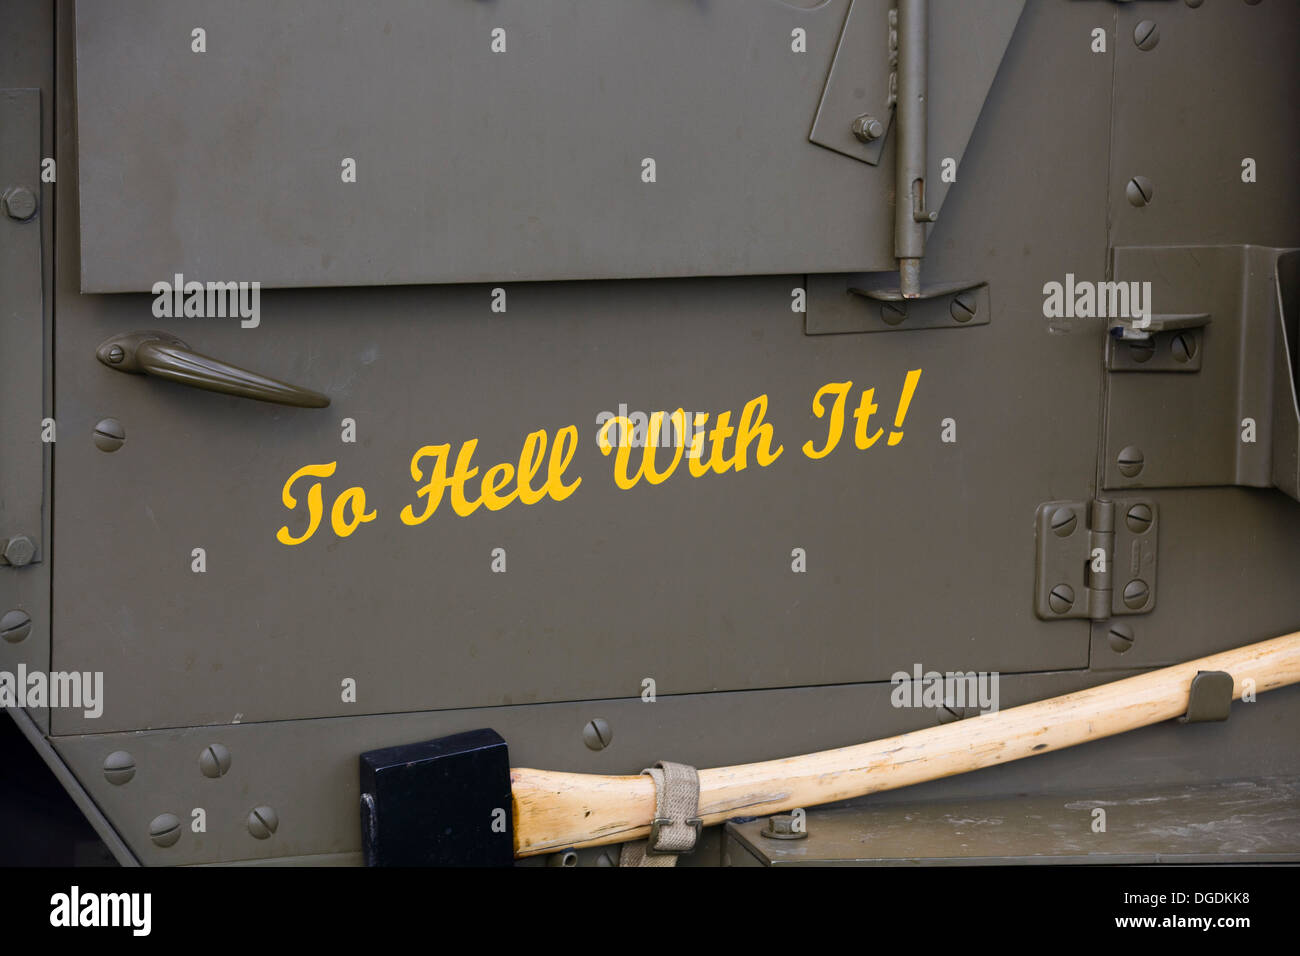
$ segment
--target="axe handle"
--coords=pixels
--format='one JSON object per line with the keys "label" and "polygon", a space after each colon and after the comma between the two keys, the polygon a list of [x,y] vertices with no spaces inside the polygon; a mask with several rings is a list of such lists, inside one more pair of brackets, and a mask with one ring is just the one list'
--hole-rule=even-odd
{"label": "axe handle", "polygon": [[[1287,635],[1049,699],[867,743],[776,760],[701,770],[699,811],[706,826],[737,816],[760,816],[867,795],[1041,754],[1182,716],[1187,711],[1190,683],[1199,671],[1227,671],[1234,679],[1233,700],[1240,698],[1245,680],[1253,680],[1256,693],[1300,682],[1300,631]],[[522,857],[564,849],[647,838],[655,807],[654,783],[648,776],[609,776],[511,768],[516,857]]]}

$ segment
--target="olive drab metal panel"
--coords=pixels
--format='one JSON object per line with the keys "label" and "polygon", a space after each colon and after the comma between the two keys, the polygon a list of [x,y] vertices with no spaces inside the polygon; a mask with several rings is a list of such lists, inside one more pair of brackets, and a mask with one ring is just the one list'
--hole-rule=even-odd
{"label": "olive drab metal panel", "polygon": [[[868,63],[889,73],[888,4],[857,0],[853,33],[840,45],[849,0],[715,0],[709,3],[582,0],[543,3],[409,2],[299,4],[290,0],[222,5],[164,0],[80,4],[77,11],[82,281],[84,291],[141,291],[176,273],[214,280],[242,275],[275,286],[719,275],[891,269],[892,163],[869,169],[809,142],[812,121],[845,134],[865,106],[857,73]],[[941,163],[959,161],[1024,0],[935,0],[932,55],[951,61],[954,81],[935,89],[932,209],[942,205]],[[204,53],[192,50],[193,29],[204,30]]]}

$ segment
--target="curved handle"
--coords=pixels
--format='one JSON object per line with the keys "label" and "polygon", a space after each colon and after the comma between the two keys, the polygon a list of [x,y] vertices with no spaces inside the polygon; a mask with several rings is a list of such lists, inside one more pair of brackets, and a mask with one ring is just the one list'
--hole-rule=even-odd
{"label": "curved handle", "polygon": [[313,391],[276,380],[220,361],[192,350],[189,345],[177,337],[163,331],[137,331],[111,337],[97,348],[96,357],[104,364],[119,371],[156,376],[197,388],[273,403],[298,407],[323,408],[330,404],[329,398]]}

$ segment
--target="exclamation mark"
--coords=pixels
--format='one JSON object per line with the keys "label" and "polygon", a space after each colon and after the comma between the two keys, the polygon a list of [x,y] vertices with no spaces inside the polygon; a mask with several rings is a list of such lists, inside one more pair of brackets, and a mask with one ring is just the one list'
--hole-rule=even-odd
{"label": "exclamation mark", "polygon": [[919,369],[908,371],[902,391],[899,405],[894,420],[895,430],[890,432],[887,444],[891,446],[897,445],[903,438],[902,426],[922,371]]}

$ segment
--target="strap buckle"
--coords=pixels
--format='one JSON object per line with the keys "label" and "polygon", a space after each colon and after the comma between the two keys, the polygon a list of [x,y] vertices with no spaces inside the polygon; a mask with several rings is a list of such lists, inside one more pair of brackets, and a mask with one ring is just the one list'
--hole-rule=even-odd
{"label": "strap buckle", "polygon": [[702,818],[692,818],[681,821],[683,825],[691,826],[694,830],[694,838],[690,847],[683,850],[663,850],[657,849],[660,837],[660,829],[674,824],[673,820],[666,818],[653,818],[651,828],[644,851],[647,856],[660,856],[677,855],[693,852],[698,844],[702,831]]}

